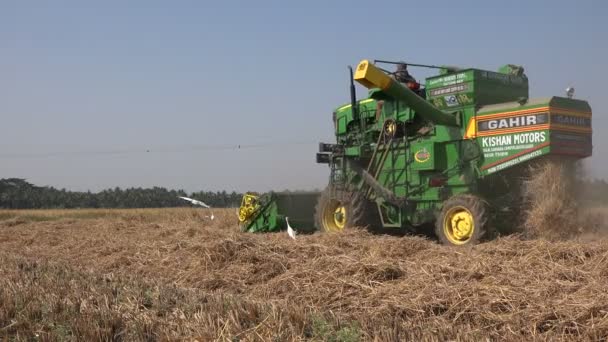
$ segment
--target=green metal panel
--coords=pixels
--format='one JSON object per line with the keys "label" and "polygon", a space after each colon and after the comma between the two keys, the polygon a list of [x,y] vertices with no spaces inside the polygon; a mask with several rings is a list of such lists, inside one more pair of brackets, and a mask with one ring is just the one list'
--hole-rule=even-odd
{"label": "green metal panel", "polygon": [[[385,145],[381,146],[373,164],[377,165],[376,172],[378,174],[377,178],[380,184],[390,190],[398,196],[405,196],[407,192],[406,183],[408,179],[407,164],[408,155],[407,154],[407,145],[402,141],[396,141],[389,145]],[[384,158],[381,156],[388,150]]]}
{"label": "green metal panel", "polygon": [[[348,133],[348,125],[354,122],[356,119],[353,114],[352,107],[350,104],[346,104],[339,107],[335,110],[336,130],[336,135],[340,136],[344,135]],[[370,98],[358,101],[358,107],[359,113],[361,117],[359,119],[361,123],[365,123],[369,119],[375,117],[376,107],[376,101]]]}
{"label": "green metal panel", "polygon": [[252,217],[247,221],[242,224],[241,229],[246,232],[256,233],[259,232],[271,232],[281,230],[284,226],[284,222],[283,217],[279,214],[273,193],[263,196],[261,201],[262,203],[253,217]]}
{"label": "green metal panel", "polygon": [[350,112],[342,111],[337,115],[336,124],[336,133],[337,135],[341,135],[347,133],[347,124],[349,120]]}
{"label": "green metal panel", "polygon": [[248,232],[273,232],[286,229],[286,217],[289,218],[290,225],[299,232],[310,232],[314,231],[314,209],[319,192],[297,192],[293,193],[289,192],[279,193],[271,192],[260,197],[260,205],[255,213],[252,217],[242,224],[241,230]]}
{"label": "green metal panel", "polygon": [[361,154],[361,150],[360,146],[354,146],[352,147],[347,147],[345,150],[345,155],[351,157],[359,156]]}
{"label": "green metal panel", "polygon": [[314,209],[320,193],[316,192],[284,192],[280,193],[276,193],[275,200],[276,201],[277,209],[283,217],[288,217],[290,225],[299,232],[310,232],[314,231]]}

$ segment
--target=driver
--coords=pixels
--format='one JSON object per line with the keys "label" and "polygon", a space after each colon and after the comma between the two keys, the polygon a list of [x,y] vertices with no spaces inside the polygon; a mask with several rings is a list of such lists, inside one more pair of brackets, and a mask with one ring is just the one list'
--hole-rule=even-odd
{"label": "driver", "polygon": [[407,69],[407,64],[403,63],[399,63],[398,65],[397,63],[397,69],[395,73],[395,79],[398,81],[407,85],[410,81],[416,83],[416,81],[414,77],[410,75]]}

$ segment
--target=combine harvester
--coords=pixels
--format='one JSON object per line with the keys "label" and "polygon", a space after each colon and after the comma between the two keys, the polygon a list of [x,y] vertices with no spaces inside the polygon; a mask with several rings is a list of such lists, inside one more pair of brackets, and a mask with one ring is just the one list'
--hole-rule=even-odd
{"label": "combine harvester", "polygon": [[[246,193],[239,212],[239,221],[243,231],[256,232],[276,231],[286,228],[286,216],[297,232],[338,232],[354,227],[362,227],[434,232],[442,243],[450,245],[470,245],[493,235],[489,231],[508,229],[522,208],[520,184],[531,163],[550,159],[569,164],[592,155],[591,108],[587,102],[573,98],[573,89],[568,89],[567,97],[529,99],[528,80],[521,66],[505,65],[496,72],[470,68],[466,69],[409,64],[413,66],[439,69],[439,75],[427,78],[424,87],[409,74],[406,63],[362,60],[351,75],[351,103],[339,107],[332,113],[337,143],[321,143],[316,157],[317,163],[328,164],[330,172],[329,183],[323,193],[272,193],[261,195]],[[369,89],[368,98],[357,101],[353,80]],[[391,73],[378,67],[379,62],[397,64],[397,73]]]}

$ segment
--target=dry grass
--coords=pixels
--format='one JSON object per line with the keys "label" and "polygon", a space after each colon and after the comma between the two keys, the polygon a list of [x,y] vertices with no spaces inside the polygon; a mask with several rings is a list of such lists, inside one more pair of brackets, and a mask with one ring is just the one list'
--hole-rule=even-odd
{"label": "dry grass", "polygon": [[530,175],[524,183],[524,194],[527,210],[524,225],[526,235],[530,238],[540,238],[552,240],[559,240],[570,239],[577,236],[604,233],[604,215],[596,209],[583,208],[578,204],[585,194],[580,192],[577,183],[577,165],[562,162],[558,160],[548,160],[532,166],[529,171]]}
{"label": "dry grass", "polygon": [[465,249],[448,248],[420,238],[408,237],[373,236],[360,232],[337,235],[299,236],[295,242],[284,234],[248,234],[237,232],[233,210],[215,212],[219,219],[212,222],[204,219],[204,212],[198,209],[152,210],[25,212],[0,212],[0,335],[19,340],[106,340],[285,340],[349,341],[364,340],[451,340],[455,341],[504,340],[608,340],[608,240],[554,242],[545,240],[522,240],[511,237]]}
{"label": "dry grass", "polygon": [[51,209],[19,210],[0,210],[0,220],[14,219],[24,221],[46,221],[64,219],[87,219],[110,218],[117,218],[132,219],[138,217],[151,221],[160,219],[175,218],[179,218],[183,219],[188,217],[195,218],[201,216],[200,211],[196,211],[190,208],[183,208],[159,209],[147,208],[145,209]]}
{"label": "dry grass", "polygon": [[574,177],[573,170],[563,163],[549,161],[532,166],[530,170],[531,176],[526,181],[524,187],[524,195],[527,200],[527,216],[525,224],[526,232],[531,238],[564,239],[580,233],[576,196],[572,193]]}

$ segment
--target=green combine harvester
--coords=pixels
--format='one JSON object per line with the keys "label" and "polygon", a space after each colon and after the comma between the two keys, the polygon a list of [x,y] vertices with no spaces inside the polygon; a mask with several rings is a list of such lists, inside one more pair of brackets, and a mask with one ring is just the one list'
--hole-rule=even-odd
{"label": "green combine harvester", "polygon": [[[384,230],[391,229],[415,232],[433,232],[441,242],[450,245],[468,245],[477,243],[492,230],[509,229],[501,223],[512,223],[523,207],[519,190],[521,179],[532,162],[550,159],[569,164],[592,155],[591,108],[587,102],[573,98],[573,89],[569,88],[566,97],[529,99],[528,80],[521,66],[505,65],[496,72],[470,68],[463,69],[391,62],[362,60],[351,75],[351,101],[332,112],[336,143],[321,143],[316,157],[317,163],[328,164],[330,172],[328,187],[321,193],[293,193],[245,194],[239,213],[239,221],[243,231],[256,232],[276,231],[286,228],[286,217],[297,232],[337,232],[356,227]],[[427,78],[423,86],[408,73],[407,65],[438,69],[438,75]],[[366,99],[356,100],[354,80],[370,90]],[[397,64],[397,71],[392,73],[379,67],[381,63]]]}

